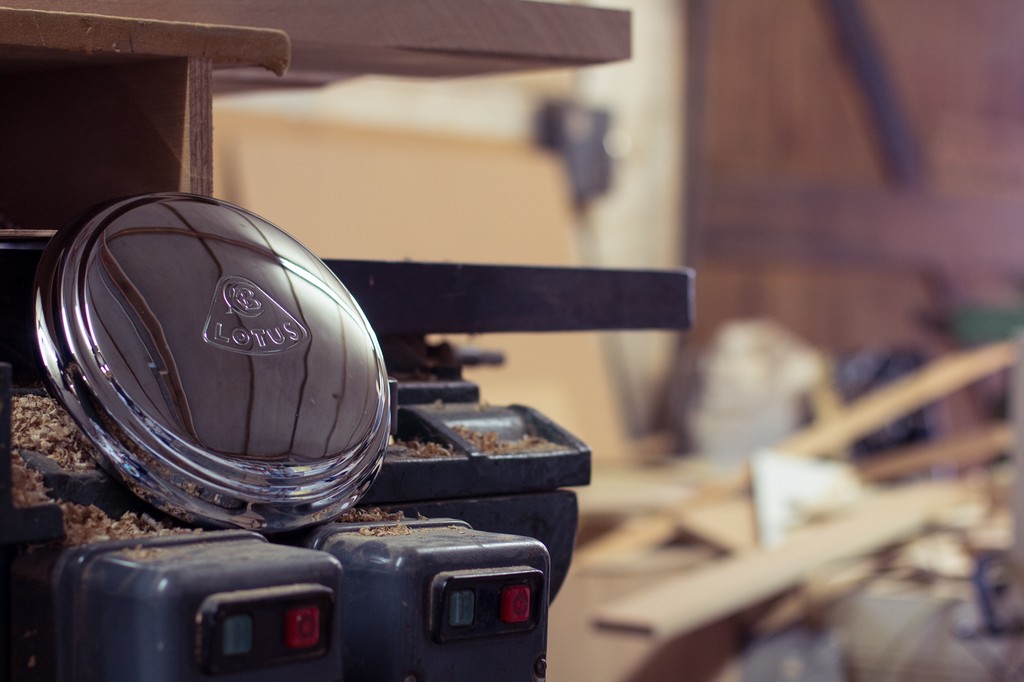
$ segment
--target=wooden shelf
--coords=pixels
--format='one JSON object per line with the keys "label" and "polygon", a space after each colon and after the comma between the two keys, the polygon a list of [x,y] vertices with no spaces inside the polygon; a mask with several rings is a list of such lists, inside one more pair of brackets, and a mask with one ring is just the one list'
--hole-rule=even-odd
{"label": "wooden shelf", "polygon": [[[275,82],[280,85],[317,83],[365,73],[426,77],[455,76],[605,63],[630,57],[630,16],[628,12],[521,0],[263,0],[203,1],[199,0],[59,0],[62,10],[144,18],[281,29],[291,37],[292,67],[287,79]],[[273,85],[275,80],[248,73],[217,74],[222,79]],[[4,6],[35,8],[55,4],[36,0],[0,0]]]}
{"label": "wooden shelf", "polygon": [[451,76],[601,63],[629,57],[631,20],[627,12],[521,0],[149,0],[0,0],[0,199],[0,212],[22,228],[53,229],[94,203],[125,195],[161,191],[212,192],[212,95],[215,66],[228,88],[316,84],[364,73],[416,76]]}
{"label": "wooden shelf", "polygon": [[258,66],[280,75],[287,70],[290,54],[288,35],[279,30],[126,18],[70,12],[0,7],[0,72],[7,73],[66,67],[77,64],[126,63],[154,57],[188,57],[209,59],[216,66]]}
{"label": "wooden shelf", "polygon": [[23,228],[55,228],[94,203],[129,194],[179,190],[210,194],[212,171],[212,67],[259,65],[279,74],[288,67],[289,39],[282,31],[104,16],[70,12],[0,7],[0,145],[0,212]]}

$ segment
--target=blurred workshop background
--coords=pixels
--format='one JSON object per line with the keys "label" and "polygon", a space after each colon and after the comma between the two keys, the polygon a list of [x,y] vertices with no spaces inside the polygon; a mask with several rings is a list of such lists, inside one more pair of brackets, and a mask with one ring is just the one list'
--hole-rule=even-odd
{"label": "blurred workshop background", "polygon": [[[1024,318],[1024,5],[1013,0],[600,0],[589,4],[633,10],[633,58],[627,62],[582,69],[444,80],[361,77],[319,88],[223,95],[215,103],[215,193],[286,227],[321,257],[644,268],[691,266],[697,271],[696,326],[683,336],[661,332],[490,335],[452,341],[504,354],[504,364],[467,370],[488,402],[530,404],[593,446],[594,486],[580,492],[584,542],[608,527],[679,504],[797,430],[843,418],[855,401],[902,377],[913,377],[950,353],[1007,339]],[[788,582],[667,636],[636,636],[626,627],[594,627],[616,619],[604,608],[638,589],[725,557],[728,541],[697,543],[702,534],[680,521],[673,547],[578,567],[553,607],[549,661],[553,680],[846,679],[1014,679],[1013,642],[956,643],[946,597],[917,582],[893,603],[863,587],[864,575],[832,593],[813,630],[802,629],[808,613],[763,620],[777,600],[800,589]],[[811,453],[850,465],[915,444],[983,434],[987,445],[970,463],[995,461],[1009,449],[1003,355],[977,383],[893,408],[891,418],[853,429]],[[975,557],[962,543],[927,555],[949,558],[944,595],[967,584]],[[1009,546],[1008,510],[982,512],[991,546]],[[954,473],[969,468],[953,456],[917,467],[911,476]],[[721,515],[708,537],[738,524]],[[757,563],[734,581],[758,580]]]}

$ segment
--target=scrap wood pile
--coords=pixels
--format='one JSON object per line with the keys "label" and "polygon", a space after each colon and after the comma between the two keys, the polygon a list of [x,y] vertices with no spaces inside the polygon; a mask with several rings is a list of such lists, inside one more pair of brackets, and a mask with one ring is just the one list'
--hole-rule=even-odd
{"label": "scrap wood pile", "polygon": [[[868,559],[882,550],[920,538],[925,530],[956,527],[959,539],[969,537],[963,526],[991,514],[992,490],[955,477],[891,483],[939,469],[955,473],[992,461],[1012,448],[1012,431],[1006,422],[996,422],[941,440],[889,452],[845,468],[861,486],[858,494],[812,518],[775,530],[772,546],[764,546],[765,532],[756,463],[751,497],[751,467],[745,467],[740,473],[705,485],[671,503],[620,520],[618,526],[578,550],[573,567],[582,573],[621,563],[625,556],[636,562],[682,535],[700,538],[721,550],[714,558],[660,580],[642,590],[600,607],[594,623],[603,628],[661,640],[677,637],[800,588],[837,565],[845,568],[831,575],[852,572],[862,578],[878,563]],[[773,447],[769,460],[806,461],[814,469],[826,455],[845,447],[897,417],[941,399],[977,381],[1014,365],[1018,347],[1007,342],[949,355],[852,402]],[[846,578],[830,581],[832,595],[858,581]],[[997,543],[1006,545],[1009,527],[1007,522]]]}

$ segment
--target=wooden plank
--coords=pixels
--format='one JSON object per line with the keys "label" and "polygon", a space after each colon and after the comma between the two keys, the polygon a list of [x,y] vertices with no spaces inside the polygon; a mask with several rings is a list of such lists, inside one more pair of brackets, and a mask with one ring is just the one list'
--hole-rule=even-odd
{"label": "wooden plank", "polygon": [[1008,424],[1001,422],[981,427],[940,440],[883,452],[866,458],[857,464],[858,475],[863,480],[869,482],[887,481],[926,471],[932,468],[961,469],[986,463],[1009,451],[1013,443],[1013,432]]}
{"label": "wooden plank", "polygon": [[[708,485],[695,494],[675,504],[668,506],[654,513],[637,516],[626,520],[614,529],[581,548],[575,554],[572,565],[573,570],[586,570],[610,562],[623,555],[638,552],[667,543],[679,534],[681,525],[685,527],[685,517],[687,513],[704,505],[724,502],[742,486],[744,481],[739,475]],[[729,544],[719,538],[720,543]]]}
{"label": "wooden plank", "polygon": [[[849,405],[828,421],[815,423],[773,447],[777,451],[798,456],[819,456],[848,445],[864,435],[915,409],[935,401],[980,379],[1012,365],[1017,355],[1013,343],[1003,342],[973,350],[950,354],[931,363],[915,373],[868,394]],[[581,549],[573,562],[580,568],[597,565],[623,553],[635,552],[667,542],[687,526],[686,518],[703,504],[722,504],[728,511],[720,513],[735,518],[742,518],[742,506],[746,501],[732,501],[727,498],[750,485],[749,467],[708,487],[700,493],[655,513],[632,519]],[[749,547],[745,530],[740,528],[718,533],[697,515],[695,534],[706,534],[714,542],[735,548]],[[713,511],[708,513],[713,520],[719,514]]]}
{"label": "wooden plank", "polygon": [[676,518],[676,527],[681,530],[726,551],[735,552],[758,547],[758,537],[755,508],[749,496],[741,495],[691,507]]}
{"label": "wooden plank", "polygon": [[690,459],[671,463],[660,463],[656,466],[643,467],[631,462],[625,466],[604,464],[593,467],[590,484],[576,491],[581,514],[588,517],[608,517],[620,519],[625,515],[651,513],[690,497],[707,476],[691,465]]}
{"label": "wooden plank", "polygon": [[831,419],[816,423],[774,446],[774,450],[788,454],[803,456],[815,456],[849,445],[861,437],[882,427],[899,417],[938,400],[985,377],[1012,366],[1017,356],[1017,350],[1011,342],[1003,342],[971,350],[952,353],[933,361],[917,372],[890,383],[853,402]]}
{"label": "wooden plank", "polygon": [[[289,61],[289,40],[286,34],[278,30],[147,20],[75,12],[12,8],[6,0],[0,10],[0,72],[34,69],[44,66],[61,67],[75,62],[94,64],[109,61],[133,61],[145,57],[201,57],[219,65],[261,66],[281,76],[287,68]],[[29,7],[47,5],[52,7],[52,3],[26,3]]]}
{"label": "wooden plank", "polygon": [[[569,67],[626,59],[630,51],[630,25],[628,12],[519,0],[281,0],[234,0],[226,3],[203,0],[60,0],[61,9],[112,15],[282,29],[292,38],[293,71],[299,78],[330,79],[343,74],[376,73],[417,76],[449,76],[550,67]],[[4,0],[5,4],[20,7],[41,7],[43,0]]]}
{"label": "wooden plank", "polygon": [[610,604],[597,612],[594,622],[599,627],[642,636],[664,639],[680,636],[757,603],[797,585],[811,572],[828,563],[869,553],[917,534],[941,511],[966,499],[968,494],[963,486],[945,483],[925,483],[868,496],[843,517],[794,532],[784,546],[775,550],[752,550],[715,562],[688,574],[668,579],[654,586]]}
{"label": "wooden plank", "polygon": [[178,186],[196,194],[213,195],[213,129],[212,88],[213,60],[204,57],[188,59],[187,90],[185,106],[185,141],[187,145],[188,163],[182,165],[182,176]]}

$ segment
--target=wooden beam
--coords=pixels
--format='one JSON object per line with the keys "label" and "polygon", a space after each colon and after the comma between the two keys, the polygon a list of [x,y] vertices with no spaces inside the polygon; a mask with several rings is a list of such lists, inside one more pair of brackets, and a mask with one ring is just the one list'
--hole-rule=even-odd
{"label": "wooden beam", "polygon": [[818,422],[775,445],[773,449],[783,453],[802,456],[817,456],[846,446],[906,414],[938,400],[983,378],[1012,366],[1017,356],[1016,346],[1009,342],[1002,342],[971,350],[953,353],[933,361],[918,371],[885,385],[853,402],[829,420]]}
{"label": "wooden beam", "polygon": [[[618,557],[652,548],[669,542],[679,534],[681,527],[685,528],[687,515],[695,509],[708,505],[727,504],[731,502],[731,496],[743,486],[745,479],[738,475],[706,486],[697,493],[659,511],[629,518],[612,530],[580,548],[574,554],[572,570],[585,570],[614,561]],[[706,539],[719,546],[728,547],[732,542],[719,536]]]}
{"label": "wooden beam", "polygon": [[[627,12],[522,0],[260,0],[237,0],[214,2],[207,0],[60,0],[61,9],[142,18],[273,28],[285,31],[292,40],[293,68],[296,77],[324,81],[347,74],[376,73],[418,76],[449,76],[550,67],[569,67],[626,59],[630,52],[630,20]],[[6,5],[37,8],[49,4],[41,0],[3,0]]]}
{"label": "wooden beam", "polygon": [[190,58],[188,62],[185,109],[185,143],[187,147],[187,163],[182,164],[180,187],[190,192],[210,196],[213,192],[213,117],[212,92],[213,61],[208,58]]}
{"label": "wooden beam", "polygon": [[681,247],[680,262],[692,262],[692,254],[699,251],[699,238],[704,234],[706,219],[702,209],[706,198],[706,189],[709,179],[706,170],[706,160],[708,141],[707,111],[708,107],[708,78],[711,35],[711,0],[685,0],[685,54],[684,134],[684,197],[681,229],[683,237]]}
{"label": "wooden beam", "polygon": [[770,550],[755,549],[715,562],[687,574],[665,580],[654,586],[610,604],[597,612],[594,623],[601,628],[661,639],[677,637],[751,606],[797,585],[811,572],[831,562],[865,554],[912,537],[928,525],[937,514],[969,497],[967,489],[961,485],[945,483],[926,483],[901,488],[869,496],[840,518],[793,532],[781,548]]}
{"label": "wooden beam", "polygon": [[877,42],[865,18],[859,0],[822,0],[836,34],[841,51],[861,87],[867,108],[871,116],[882,153],[891,176],[901,184],[916,185],[921,182],[923,172],[915,139],[911,132],[909,120],[898,101]]}
{"label": "wooden beam", "polygon": [[944,271],[954,278],[966,270],[983,270],[1017,276],[1024,258],[1024,244],[1020,239],[1020,216],[1024,214],[1024,198],[1010,195],[961,196],[890,190],[883,187],[860,187],[784,182],[754,182],[715,177],[702,201],[708,220],[690,260],[719,258],[735,262],[846,263],[868,263]]}
{"label": "wooden beam", "polygon": [[857,464],[858,475],[864,482],[880,482],[893,480],[938,467],[957,470],[986,463],[1009,451],[1013,444],[1013,432],[1009,424],[1000,421],[943,439],[891,450],[867,457]]}
{"label": "wooden beam", "polygon": [[691,507],[675,519],[676,530],[700,539],[719,549],[730,552],[739,552],[758,547],[757,517],[755,507],[750,497],[745,495],[738,495]]}
{"label": "wooden beam", "polygon": [[[13,8],[4,0],[0,9],[0,69],[4,72],[65,67],[72,63],[95,64],[109,62],[131,62],[146,57],[188,57],[203,58],[217,65],[260,66],[280,75],[286,71],[289,63],[289,38],[283,31],[230,26],[146,20],[77,12]],[[25,3],[25,4],[52,7],[53,3]],[[61,8],[73,3],[60,3]]]}

